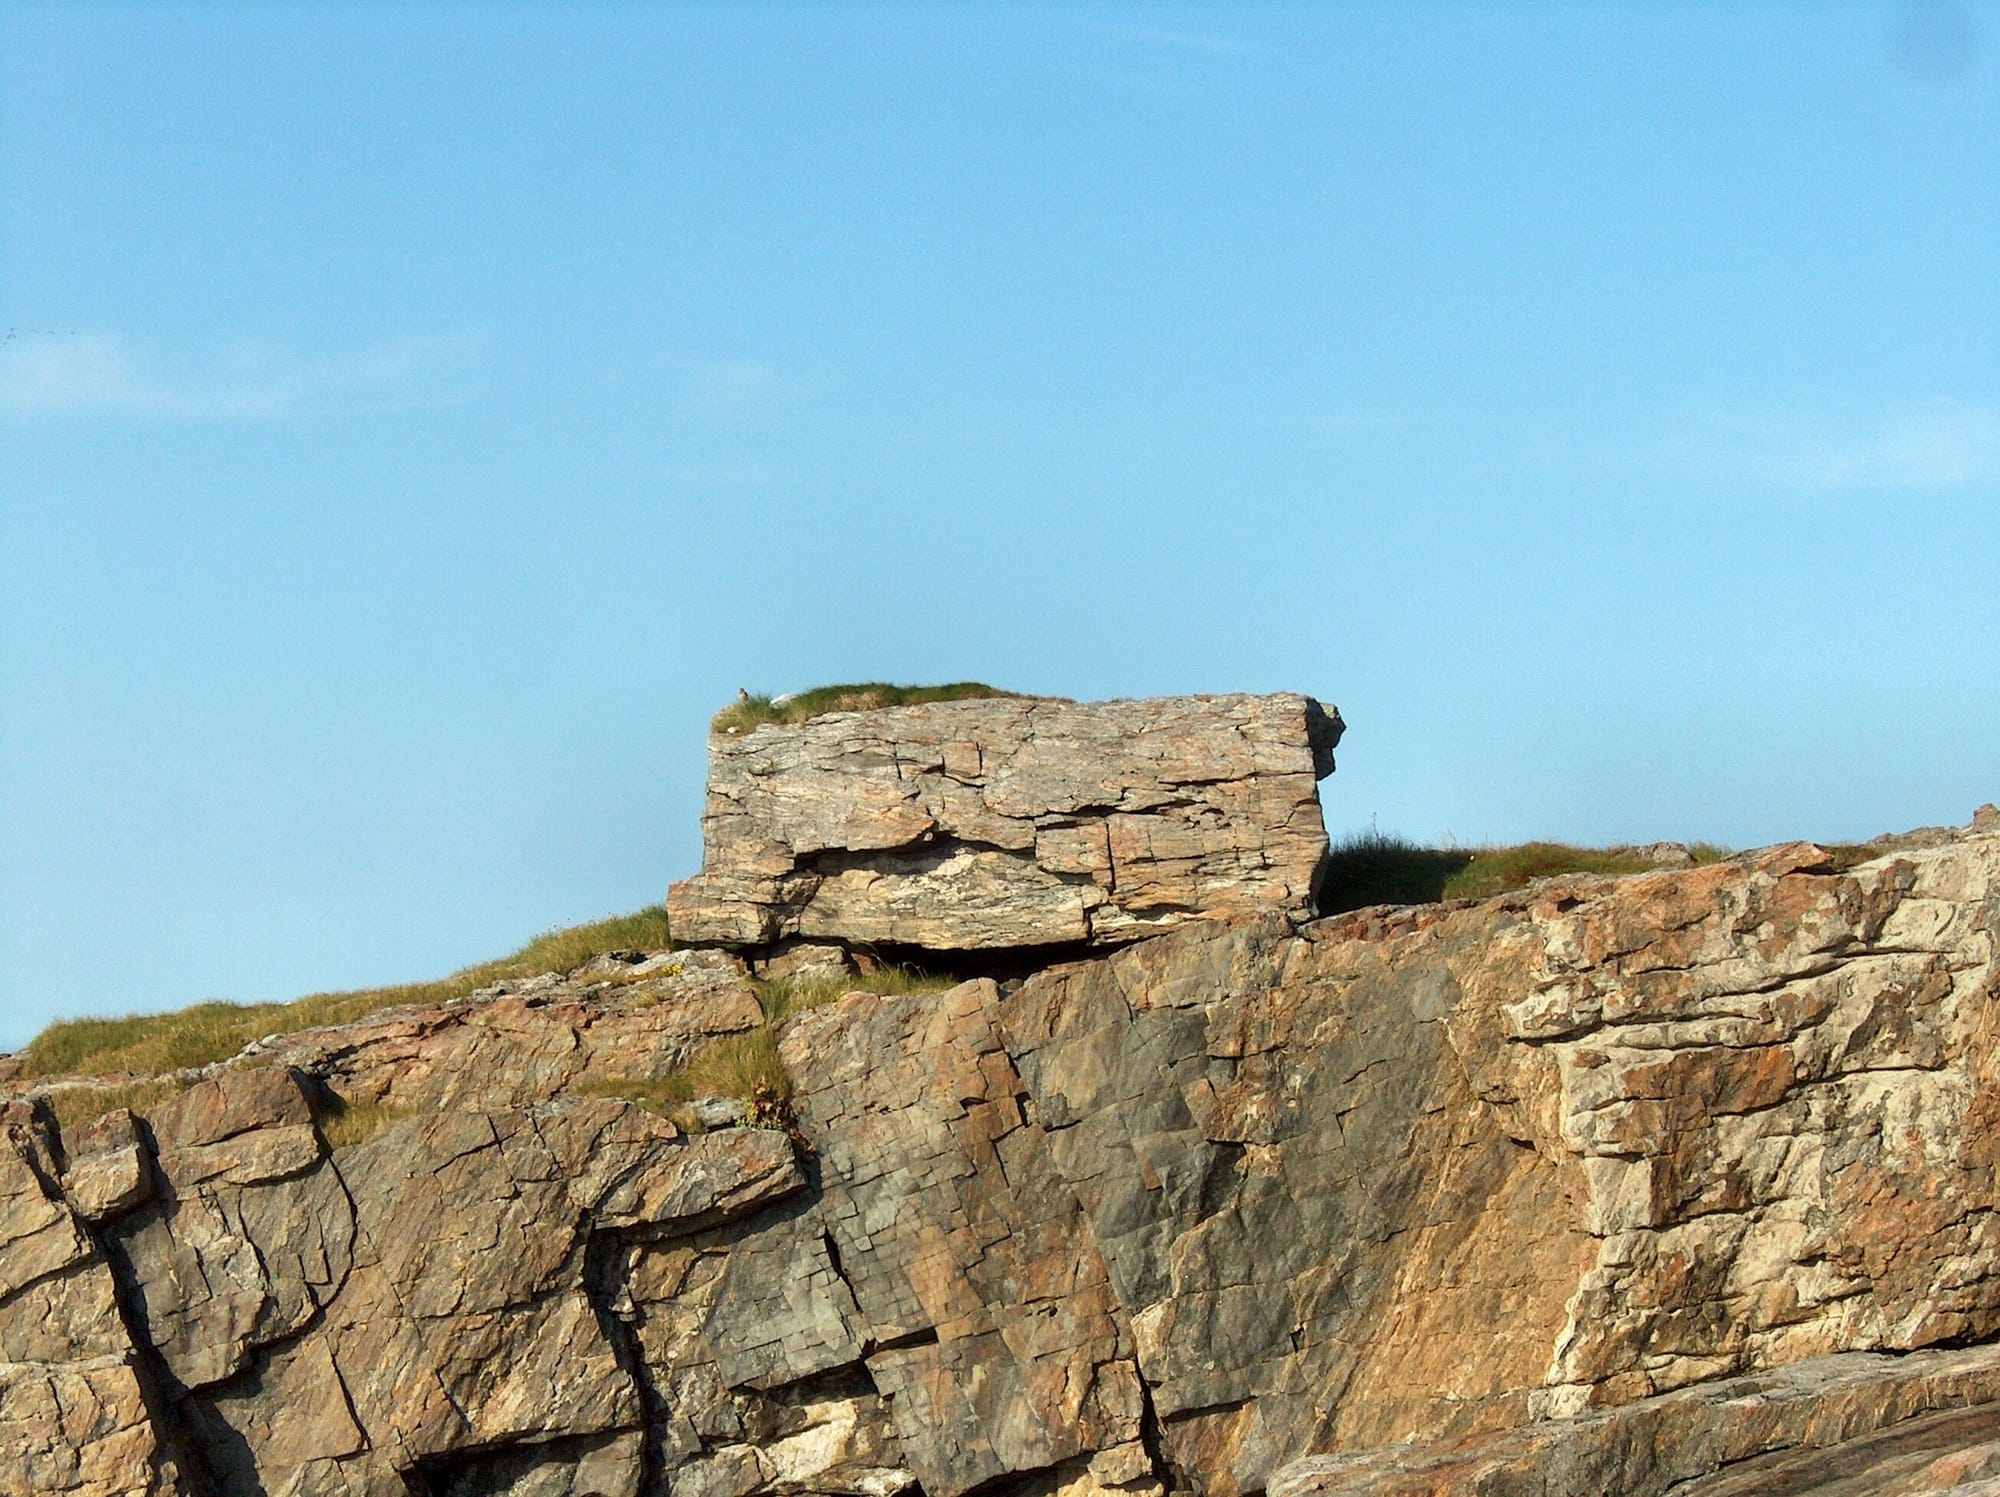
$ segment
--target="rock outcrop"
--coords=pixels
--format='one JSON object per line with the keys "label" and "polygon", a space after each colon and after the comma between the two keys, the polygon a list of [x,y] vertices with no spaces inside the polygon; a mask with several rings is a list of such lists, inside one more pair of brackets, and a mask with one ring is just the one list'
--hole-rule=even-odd
{"label": "rock outcrop", "polygon": [[739,964],[713,951],[602,965],[566,981],[263,1044],[166,1101],[63,1130],[33,1097],[0,1114],[0,1493],[790,1497],[794,1494],[1309,1497],[1991,1490],[2000,1473],[2000,1240],[1994,1219],[2000,1107],[2000,828],[1975,828],[1857,863],[1796,843],[1713,865],[1612,879],[1572,876],[1483,903],[1207,921],[1016,979],[891,998],[857,991],[792,1019],[779,1048],[795,1084],[789,1127],[689,1130],[604,1091],[756,1021]]}
{"label": "rock outcrop", "polygon": [[669,891],[670,922],[678,942],[766,947],[792,938],[948,952],[1121,943],[1199,918],[1274,912],[1308,915],[1327,845],[1315,782],[1331,772],[1341,720],[1311,698],[1288,694],[1083,703],[1027,698],[969,700],[826,715],[799,725],[711,736],[702,872]]}

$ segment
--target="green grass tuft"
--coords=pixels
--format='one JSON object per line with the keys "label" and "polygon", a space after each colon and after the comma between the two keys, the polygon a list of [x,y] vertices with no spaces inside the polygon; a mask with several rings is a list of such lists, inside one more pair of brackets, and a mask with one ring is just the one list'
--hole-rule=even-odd
{"label": "green grass tuft", "polygon": [[[1593,849],[1540,841],[1508,847],[1426,848],[1396,836],[1370,832],[1346,838],[1333,846],[1319,904],[1324,913],[1333,914],[1377,904],[1416,904],[1459,899],[1486,899],[1523,888],[1537,879],[1566,874],[1625,875],[1649,871],[1659,865],[1630,848]],[[1711,844],[1696,844],[1689,849],[1696,865],[1717,862],[1731,855],[1727,849]]]}
{"label": "green grass tuft", "polygon": [[507,958],[472,966],[439,981],[313,995],[288,1002],[245,1004],[208,1002],[170,1013],[58,1022],[41,1032],[22,1053],[23,1075],[31,1079],[77,1074],[128,1073],[145,1077],[228,1059],[257,1038],[356,1020],[380,1009],[408,1004],[445,1002],[500,981],[567,972],[596,956],[615,951],[667,949],[671,945],[664,906],[653,906],[634,913],[544,933]]}
{"label": "green grass tuft", "polygon": [[691,1096],[733,1097],[754,1105],[767,1096],[788,1101],[794,1087],[778,1053],[779,1028],[767,1024],[747,1033],[728,1037],[705,1048],[691,1059],[683,1073]]}
{"label": "green grass tuft", "polygon": [[612,1098],[631,1102],[650,1112],[667,1118],[688,1131],[696,1131],[684,1106],[697,1095],[686,1067],[659,1077],[622,1076],[601,1078],[579,1084],[576,1089],[578,1095]]}
{"label": "green grass tuft", "polygon": [[1332,847],[1319,901],[1322,912],[1332,914],[1378,904],[1421,904],[1443,899],[1445,885],[1473,860],[1468,850],[1424,848],[1399,837],[1371,831],[1342,839]]}
{"label": "green grass tuft", "polygon": [[1537,879],[1565,874],[1626,875],[1648,871],[1659,865],[1626,849],[1590,849],[1549,842],[1532,842],[1512,847],[1475,850],[1467,864],[1446,880],[1442,897],[1449,899],[1483,899],[1520,889]]}
{"label": "green grass tuft", "polygon": [[870,710],[882,707],[968,699],[1017,698],[1023,695],[974,681],[931,686],[905,686],[874,682],[824,686],[774,699],[769,695],[753,694],[723,709],[711,720],[712,733],[745,732],[764,724],[795,725],[832,712]]}
{"label": "green grass tuft", "polygon": [[790,1129],[792,1120],[789,1106],[794,1084],[777,1051],[779,1028],[768,1023],[754,1030],[715,1041],[703,1047],[683,1065],[657,1077],[629,1076],[602,1078],[582,1084],[577,1090],[584,1095],[625,1100],[674,1123],[688,1133],[702,1131],[691,1104],[698,1098],[733,1098],[746,1104],[753,1124]]}
{"label": "green grass tuft", "polygon": [[850,993],[860,991],[891,997],[944,991],[958,984],[959,979],[898,966],[889,966],[867,974],[805,975],[781,978],[752,980],[768,1024],[781,1030],[794,1016]]}

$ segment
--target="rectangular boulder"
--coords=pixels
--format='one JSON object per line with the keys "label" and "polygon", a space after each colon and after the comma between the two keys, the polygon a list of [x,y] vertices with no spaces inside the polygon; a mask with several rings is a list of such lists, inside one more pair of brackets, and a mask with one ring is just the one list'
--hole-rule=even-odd
{"label": "rectangular boulder", "polygon": [[1309,915],[1328,845],[1317,794],[1343,726],[1337,713],[1305,695],[1289,694],[1180,697],[1088,703],[1029,697],[965,700],[842,713],[711,737],[702,871],[669,890],[670,923],[678,943],[767,946],[795,938],[949,952],[1065,945],[1116,945],[1190,920],[1278,911]]}

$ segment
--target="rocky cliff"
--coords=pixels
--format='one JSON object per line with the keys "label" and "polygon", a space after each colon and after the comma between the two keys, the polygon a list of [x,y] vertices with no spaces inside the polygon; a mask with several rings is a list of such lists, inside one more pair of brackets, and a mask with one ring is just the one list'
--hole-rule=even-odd
{"label": "rocky cliff", "polygon": [[579,1497],[966,1494],[1519,1494],[1993,1491],[2000,1480],[2000,1252],[1994,1219],[2000,1085],[2000,819],[1855,856],[1799,842],[1703,867],[1617,878],[1562,877],[1498,899],[1318,917],[1283,907],[1204,921],[1017,977],[901,996],[852,991],[781,1025],[790,1099],[700,1100],[666,1118],[630,1099],[696,1054],[770,1030],[740,960],[717,950],[624,956],[570,974],[263,1043],[153,1103],[60,1128],[78,1093],[19,1087],[0,1120],[0,1493]]}

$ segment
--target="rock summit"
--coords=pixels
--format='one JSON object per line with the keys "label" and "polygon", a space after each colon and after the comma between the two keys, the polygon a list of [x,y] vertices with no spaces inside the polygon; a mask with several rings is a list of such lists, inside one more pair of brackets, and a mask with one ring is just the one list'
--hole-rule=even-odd
{"label": "rock summit", "polygon": [[967,700],[847,712],[711,738],[702,871],[670,889],[668,912],[677,941],[765,948],[796,939],[934,953],[1117,945],[1197,919],[1271,913],[1309,915],[1328,844],[1315,784],[1330,772],[1343,725],[1337,713],[1304,695],[1206,696],[1087,703],[1031,698]]}

